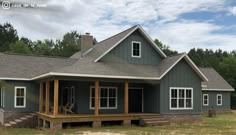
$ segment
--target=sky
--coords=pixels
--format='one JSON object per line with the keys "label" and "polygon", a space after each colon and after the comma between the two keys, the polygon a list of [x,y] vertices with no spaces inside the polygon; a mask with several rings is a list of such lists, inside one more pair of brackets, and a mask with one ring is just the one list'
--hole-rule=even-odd
{"label": "sky", "polygon": [[[17,30],[19,37],[26,37],[34,41],[36,40],[51,39],[61,39],[65,33],[75,30],[82,34],[89,32],[99,41],[100,41],[137,24],[140,24],[149,35],[154,39],[158,39],[163,43],[167,45],[172,49],[181,52],[187,52],[192,48],[206,48],[215,50],[219,48],[226,51],[236,50],[236,0],[59,0],[30,0],[0,0],[0,2],[4,3],[4,7],[0,6],[0,23],[10,22]],[[5,9],[8,7],[7,2],[11,2],[11,8]]]}

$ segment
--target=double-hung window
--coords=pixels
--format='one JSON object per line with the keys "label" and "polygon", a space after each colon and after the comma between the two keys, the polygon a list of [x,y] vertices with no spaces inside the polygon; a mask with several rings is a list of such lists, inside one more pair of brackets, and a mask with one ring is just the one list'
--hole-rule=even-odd
{"label": "double-hung window", "polygon": [[135,57],[140,58],[141,56],[141,42],[133,41],[132,40],[132,45],[131,52],[132,50],[131,54],[132,52],[132,57]]}
{"label": "double-hung window", "polygon": [[26,107],[26,87],[15,87],[15,102],[14,107],[17,108],[22,108]]}
{"label": "double-hung window", "polygon": [[209,98],[208,94],[203,94],[203,106],[208,106],[209,104]]}
{"label": "double-hung window", "polygon": [[[115,87],[100,87],[99,90],[100,91],[99,94],[99,109],[116,109],[117,107],[117,88]],[[94,109],[95,97],[95,89],[96,88],[92,87],[90,89],[90,109]]]}
{"label": "double-hung window", "polygon": [[217,94],[217,98],[216,99],[218,100],[216,101],[218,106],[222,105],[222,94]]}
{"label": "double-hung window", "polygon": [[170,109],[173,110],[189,109],[193,109],[193,89],[191,88],[185,88],[171,87],[170,90]]}

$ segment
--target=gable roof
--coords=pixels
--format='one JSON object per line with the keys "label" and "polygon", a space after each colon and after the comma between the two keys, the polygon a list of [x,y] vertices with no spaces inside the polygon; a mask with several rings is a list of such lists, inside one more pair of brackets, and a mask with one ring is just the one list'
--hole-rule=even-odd
{"label": "gable roof", "polygon": [[223,79],[221,75],[216,72],[213,68],[200,68],[201,71],[205,74],[208,79],[208,82],[204,82],[202,83],[203,87],[204,85],[206,86],[202,88],[202,90],[215,91],[234,91],[234,88],[229,84],[228,83],[228,82]]}
{"label": "gable roof", "polygon": [[140,25],[135,25],[137,26],[134,26],[113,36],[102,41],[98,43],[90,50],[89,55],[94,58],[94,62],[97,62],[108,53],[118,45],[129,36],[134,32],[137,30],[141,31],[140,32],[154,48],[161,56],[165,58],[166,56],[162,51],[161,49],[157,47],[157,46],[150,37],[143,29]]}
{"label": "gable roof", "polygon": [[31,80],[32,77],[48,72],[49,72],[54,69],[69,65],[75,62],[77,60],[75,59],[61,58],[51,57],[47,57],[27,55],[21,55],[0,53],[0,80]]}

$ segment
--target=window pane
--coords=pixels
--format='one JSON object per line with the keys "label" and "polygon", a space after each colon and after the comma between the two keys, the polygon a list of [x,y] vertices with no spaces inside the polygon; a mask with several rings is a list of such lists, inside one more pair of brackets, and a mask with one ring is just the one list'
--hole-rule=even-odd
{"label": "window pane", "polygon": [[171,99],[171,107],[173,108],[177,108],[177,99]]}
{"label": "window pane", "polygon": [[17,100],[16,105],[19,106],[23,106],[24,104],[24,98],[17,98]]}
{"label": "window pane", "polygon": [[187,108],[191,108],[192,106],[192,100],[190,99],[186,99],[186,106]]}
{"label": "window pane", "polygon": [[109,107],[115,107],[116,105],[116,101],[115,103],[116,99],[114,98],[110,98],[109,101]]}
{"label": "window pane", "polygon": [[179,92],[179,96],[180,98],[184,98],[185,97],[184,94],[184,89],[180,89]]}
{"label": "window pane", "polygon": [[17,88],[16,91],[17,95],[16,93],[17,96],[21,96],[21,92],[19,88]]}
{"label": "window pane", "polygon": [[21,92],[20,93],[21,95],[19,96],[24,96],[24,89],[22,87],[20,90]]}
{"label": "window pane", "polygon": [[183,108],[184,106],[184,99],[179,99],[179,108]]}
{"label": "window pane", "polygon": [[95,97],[95,88],[92,88],[91,91],[91,97]]}
{"label": "window pane", "polygon": [[207,96],[205,94],[204,99],[205,100],[207,100]]}
{"label": "window pane", "polygon": [[173,98],[177,98],[177,89],[172,89],[171,92],[171,97]]}
{"label": "window pane", "polygon": [[187,98],[191,98],[192,96],[192,91],[188,89],[186,91],[186,96]]}
{"label": "window pane", "polygon": [[106,88],[101,88],[100,95],[100,97],[107,97],[108,93],[108,89]]}
{"label": "window pane", "polygon": [[208,104],[207,100],[205,98],[204,103],[205,105]]}
{"label": "window pane", "polygon": [[108,106],[107,103],[107,98],[100,98],[100,107],[107,107]]}
{"label": "window pane", "polygon": [[94,107],[95,101],[95,99],[93,98],[91,98],[91,107]]}
{"label": "window pane", "polygon": [[109,97],[116,97],[116,89],[114,88],[110,88],[109,91]]}

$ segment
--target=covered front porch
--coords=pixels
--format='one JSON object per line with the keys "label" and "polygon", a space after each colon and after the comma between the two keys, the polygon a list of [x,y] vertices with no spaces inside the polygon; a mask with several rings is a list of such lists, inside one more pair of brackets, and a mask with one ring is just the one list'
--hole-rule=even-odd
{"label": "covered front porch", "polygon": [[[104,121],[120,121],[124,125],[130,125],[132,121],[138,120],[142,117],[147,117],[155,115],[159,115],[159,99],[156,97],[159,97],[159,89],[160,87],[158,82],[139,81],[127,80],[111,80],[98,79],[94,80],[88,79],[77,79],[70,80],[58,78],[56,79],[49,79],[45,81],[43,80],[40,81],[39,96],[39,113],[38,111],[39,124],[38,125],[42,127],[48,127],[53,129],[62,128],[63,123],[91,122],[93,127],[100,127]],[[66,105],[69,111],[65,110]]]}

